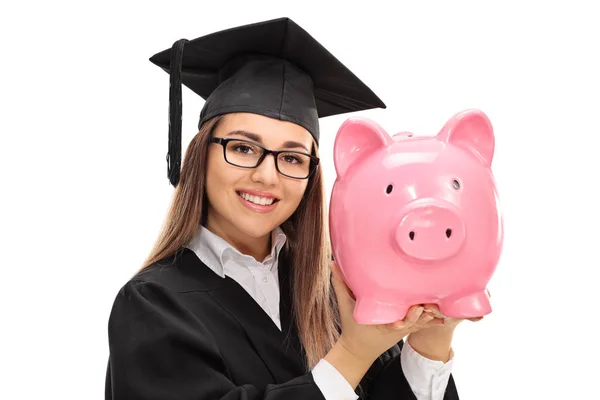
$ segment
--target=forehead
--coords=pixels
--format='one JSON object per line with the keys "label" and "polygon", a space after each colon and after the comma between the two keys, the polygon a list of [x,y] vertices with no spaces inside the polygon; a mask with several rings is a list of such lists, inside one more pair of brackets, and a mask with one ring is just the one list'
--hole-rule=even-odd
{"label": "forehead", "polygon": [[313,140],[311,135],[308,130],[299,125],[287,121],[283,121],[256,114],[246,113],[232,113],[224,116],[216,130],[216,134],[225,135],[233,131],[243,131],[253,133],[261,137],[263,143],[268,146],[276,147],[288,141],[294,141],[303,144],[307,149],[311,149]]}

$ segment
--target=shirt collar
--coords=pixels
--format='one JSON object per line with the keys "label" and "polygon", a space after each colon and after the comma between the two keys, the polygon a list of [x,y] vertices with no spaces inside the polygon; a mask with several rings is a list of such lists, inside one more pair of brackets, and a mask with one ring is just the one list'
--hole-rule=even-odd
{"label": "shirt collar", "polygon": [[287,238],[284,232],[278,227],[272,231],[271,235],[272,241],[272,249],[270,254],[261,262],[257,261],[254,257],[242,254],[223,239],[201,225],[200,225],[196,232],[186,247],[193,251],[199,259],[221,277],[224,278],[225,274],[224,266],[227,260],[234,259],[239,260],[239,264],[246,266],[255,265],[261,265],[265,267],[272,268],[277,265],[277,260],[280,252],[286,242]]}

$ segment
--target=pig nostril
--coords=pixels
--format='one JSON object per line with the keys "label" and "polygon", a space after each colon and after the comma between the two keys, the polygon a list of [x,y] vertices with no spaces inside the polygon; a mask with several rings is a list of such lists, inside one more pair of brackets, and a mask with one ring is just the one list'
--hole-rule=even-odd
{"label": "pig nostril", "polygon": [[412,230],[409,234],[409,236],[410,240],[414,240],[415,234]]}
{"label": "pig nostril", "polygon": [[446,233],[447,238],[450,238],[451,234],[452,234],[452,230],[451,229],[447,229],[445,233]]}

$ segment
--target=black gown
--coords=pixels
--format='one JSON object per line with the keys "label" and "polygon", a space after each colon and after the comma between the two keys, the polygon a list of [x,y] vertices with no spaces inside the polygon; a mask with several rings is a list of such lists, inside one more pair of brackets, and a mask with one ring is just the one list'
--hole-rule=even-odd
{"label": "black gown", "polygon": [[[312,377],[304,368],[303,353],[295,327],[290,318],[290,283],[289,266],[283,249],[279,260],[281,330],[246,291],[230,277],[221,278],[199,260],[194,252],[186,248],[176,254],[140,272],[124,285],[116,297],[110,316],[108,326],[110,352],[106,378],[105,399],[110,400],[253,400],[263,399],[278,400],[325,400]],[[374,363],[361,382],[360,389],[361,399],[380,400],[417,400],[402,372],[399,356],[402,346],[402,341],[384,354]],[[451,375],[443,400],[458,400],[458,394]]]}

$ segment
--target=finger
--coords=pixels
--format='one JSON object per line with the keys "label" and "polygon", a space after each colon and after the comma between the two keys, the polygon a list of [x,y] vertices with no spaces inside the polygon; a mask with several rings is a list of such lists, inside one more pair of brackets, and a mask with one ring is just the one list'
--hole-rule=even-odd
{"label": "finger", "polygon": [[410,328],[410,333],[413,333],[418,331],[427,329],[433,327],[439,326],[443,326],[445,324],[444,320],[432,317],[430,317],[419,321]]}
{"label": "finger", "polygon": [[354,301],[350,294],[351,292],[346,284],[344,279],[336,263],[333,261],[329,264],[332,271],[332,283],[338,302],[338,307],[340,308],[340,312],[348,312],[354,308]]}
{"label": "finger", "polygon": [[419,319],[409,326],[406,326],[407,333],[414,333],[420,330],[428,327],[432,325],[429,324],[435,323],[435,319],[432,314],[423,313],[419,318]]}
{"label": "finger", "polygon": [[414,323],[414,327],[418,329],[420,329],[431,323],[431,322],[436,320],[435,316],[433,314],[424,312],[418,320]]}
{"label": "finger", "polygon": [[405,322],[402,320],[398,321],[397,321],[389,325],[389,329],[396,330],[405,329],[406,327]]}
{"label": "finger", "polygon": [[430,313],[436,318],[445,318],[445,317],[441,312],[436,304],[425,304],[424,307],[424,311]]}
{"label": "finger", "polygon": [[423,307],[419,305],[415,306],[412,306],[409,310],[404,320],[404,325],[408,327],[415,324],[423,314],[424,312],[424,307]]}
{"label": "finger", "polygon": [[390,329],[393,330],[407,329],[411,327],[419,318],[423,311],[423,306],[412,306],[408,311],[404,319],[391,323],[380,326],[381,330],[386,331]]}
{"label": "finger", "polygon": [[334,261],[331,261],[329,264],[332,274],[331,278],[333,287],[336,294],[339,298],[345,298],[344,294],[345,290],[344,287],[345,283],[339,269]]}
{"label": "finger", "polygon": [[433,318],[425,323],[422,327],[423,328],[428,328],[428,327],[444,325],[446,324],[446,319],[444,318],[439,318],[433,317]]}
{"label": "finger", "polygon": [[426,328],[434,326],[445,325],[445,318],[437,318],[432,314],[424,311],[417,319],[413,321],[408,317],[403,321],[398,321],[392,324],[390,324],[390,328],[394,330],[405,329],[409,333],[413,333]]}
{"label": "finger", "polygon": [[483,317],[469,318],[468,320],[473,322],[477,322],[482,320],[485,317],[481,316]]}

